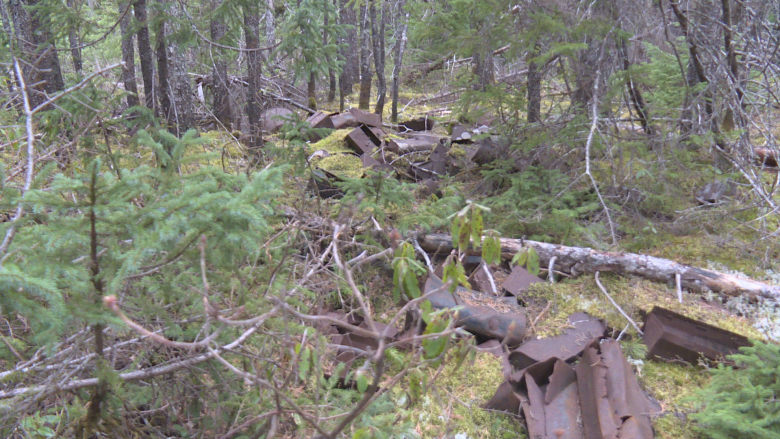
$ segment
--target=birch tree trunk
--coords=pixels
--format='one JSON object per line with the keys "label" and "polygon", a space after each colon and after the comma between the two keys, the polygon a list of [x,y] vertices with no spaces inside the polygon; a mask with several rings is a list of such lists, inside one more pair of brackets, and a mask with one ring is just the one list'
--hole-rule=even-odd
{"label": "birch tree trunk", "polygon": [[[589,248],[571,247],[527,240],[500,238],[502,257],[510,259],[525,246],[534,248],[539,256],[542,268],[548,265],[550,260],[555,257],[554,269],[575,276],[587,273],[606,272],[633,275],[659,282],[674,284],[679,273],[682,287],[701,293],[709,291],[730,296],[764,297],[774,299],[780,299],[780,287],[719,272],[689,266],[665,259],[639,254],[602,252]],[[448,234],[428,234],[418,240],[422,248],[429,252],[447,256],[452,249],[452,237]]]}
{"label": "birch tree trunk", "polygon": [[398,106],[400,78],[400,73],[404,54],[407,42],[407,33],[409,14],[404,11],[405,4],[405,0],[399,0],[397,7],[398,8],[396,36],[396,43],[394,49],[394,62],[391,91],[392,98],[391,111],[391,121],[396,124],[398,120]]}

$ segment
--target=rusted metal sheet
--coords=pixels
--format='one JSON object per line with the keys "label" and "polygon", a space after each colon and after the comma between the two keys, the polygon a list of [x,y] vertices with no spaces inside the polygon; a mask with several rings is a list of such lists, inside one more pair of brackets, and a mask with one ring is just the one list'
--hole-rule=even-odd
{"label": "rusted metal sheet", "polygon": [[753,151],[756,157],[757,161],[761,164],[765,166],[774,167],[778,167],[778,157],[780,157],[780,151],[772,149],[760,147],[761,148],[754,148]]}
{"label": "rusted metal sheet", "polygon": [[475,163],[481,165],[486,165],[500,158],[500,152],[498,147],[494,141],[490,138],[486,138],[481,140],[475,145],[475,149],[473,153],[469,158]]}
{"label": "rusted metal sheet", "polygon": [[[589,342],[604,336],[607,324],[602,320],[580,312],[569,315],[568,321],[573,327],[565,330],[563,334],[548,338],[531,340],[524,343],[509,354],[509,361],[515,371],[520,371],[538,362],[542,362],[552,358],[559,358],[567,361],[580,354]],[[512,376],[520,376],[517,372]]]}
{"label": "rusted metal sheet", "polygon": [[392,152],[399,155],[414,152],[423,152],[432,151],[438,144],[438,142],[428,139],[408,138],[399,139],[397,138],[392,138],[387,140],[387,149]]}
{"label": "rusted metal sheet", "polygon": [[365,153],[369,153],[382,143],[380,142],[372,132],[363,126],[356,128],[349,133],[345,139],[347,144],[352,150],[361,155]]}
{"label": "rusted metal sheet", "polygon": [[724,357],[738,352],[739,347],[750,346],[749,340],[745,337],[690,318],[660,307],[654,307],[645,320],[643,340],[648,347],[648,358],[662,358],[672,360],[682,360],[695,365],[701,356],[711,360],[722,361]]}
{"label": "rusted metal sheet", "polygon": [[294,113],[290,109],[278,107],[280,108],[272,108],[262,113],[261,118],[261,126],[263,131],[267,133],[277,133],[282,127],[284,125],[285,119],[289,119]]}
{"label": "rusted metal sheet", "polygon": [[544,362],[538,363],[526,369],[518,382],[509,382],[518,397],[528,430],[529,437],[536,439],[582,439],[588,437],[583,434],[579,395],[579,388],[576,374],[574,369],[561,359],[551,358]]}
{"label": "rusted metal sheet", "polygon": [[382,125],[381,117],[378,114],[366,112],[362,110],[355,108],[350,108],[349,113],[356,119],[359,124],[364,124],[370,126],[377,127],[381,127]]}
{"label": "rusted metal sheet", "polygon": [[575,368],[579,390],[580,406],[585,438],[612,438],[653,439],[650,414],[660,412],[660,407],[649,400],[639,386],[631,367],[623,355],[618,342],[613,339],[602,342],[594,341],[585,348],[582,358]]}
{"label": "rusted metal sheet", "polygon": [[[323,128],[333,129],[334,127],[331,119],[331,115],[318,110],[316,113],[311,116],[306,120],[312,128]],[[321,134],[309,133],[308,138],[309,142],[316,142],[322,139]]]}
{"label": "rusted metal sheet", "polygon": [[437,144],[430,155],[428,160],[420,164],[411,165],[412,174],[419,180],[432,179],[439,178],[445,175],[447,171],[447,148],[441,144]]}
{"label": "rusted metal sheet", "polygon": [[471,274],[468,278],[468,281],[474,290],[493,295],[499,295],[499,288],[497,284],[493,270],[483,261]]}
{"label": "rusted metal sheet", "polygon": [[315,168],[312,172],[312,178],[309,184],[308,189],[313,191],[323,198],[340,198],[344,196],[343,191],[334,183],[343,182],[343,180],[334,174],[320,168]]}
{"label": "rusted metal sheet", "polygon": [[427,197],[431,195],[435,195],[440,198],[442,197],[442,193],[439,188],[439,184],[437,180],[431,178],[422,180],[420,184],[421,189],[420,192],[422,196]]}
{"label": "rusted metal sheet", "polygon": [[507,277],[502,286],[505,291],[513,296],[517,297],[523,292],[532,284],[541,282],[545,282],[542,279],[530,273],[522,267],[515,265],[512,270],[509,276]]}
{"label": "rusted metal sheet", "polygon": [[511,385],[505,380],[498,388],[493,397],[481,407],[488,410],[500,411],[507,412],[514,415],[520,415],[520,400],[513,391]]}
{"label": "rusted metal sheet", "polygon": [[399,127],[402,127],[410,131],[429,131],[433,129],[434,125],[434,120],[431,118],[426,116],[422,116],[417,118],[406,121],[399,124]]}
{"label": "rusted metal sheet", "polygon": [[331,116],[331,120],[334,127],[336,129],[356,128],[360,123],[356,119],[351,113],[347,112],[345,113],[341,113],[335,114]]}
{"label": "rusted metal sheet", "polygon": [[378,160],[372,157],[370,153],[365,153],[361,156],[361,160],[364,168],[370,168],[378,172],[389,173],[393,173],[394,169],[391,165],[383,164]]}
{"label": "rusted metal sheet", "polygon": [[[524,337],[527,323],[526,316],[523,309],[517,305],[513,306],[497,298],[475,292],[464,288],[457,291],[453,294],[446,290],[430,295],[429,300],[434,308],[438,309],[451,308],[457,306],[462,308],[458,311],[456,324],[481,337],[506,341],[507,346],[515,346],[522,342]],[[437,277],[431,274],[426,282],[424,290],[426,293],[441,287],[444,283]]]}
{"label": "rusted metal sheet", "polygon": [[452,132],[451,139],[453,143],[471,143],[472,134],[468,129],[461,125],[457,125],[453,127]]}

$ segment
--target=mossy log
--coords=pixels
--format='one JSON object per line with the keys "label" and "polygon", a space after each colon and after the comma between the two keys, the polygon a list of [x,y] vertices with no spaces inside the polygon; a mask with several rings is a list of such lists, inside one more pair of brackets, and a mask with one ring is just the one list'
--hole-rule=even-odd
{"label": "mossy log", "polygon": [[[734,296],[762,297],[780,300],[780,287],[720,272],[688,266],[669,260],[641,254],[605,252],[583,247],[572,247],[528,240],[500,238],[502,257],[511,258],[526,245],[534,248],[539,255],[543,267],[548,266],[550,260],[555,257],[554,269],[576,276],[586,273],[605,272],[613,272],[637,276],[658,282],[675,284],[677,274],[680,275],[681,286],[695,292],[702,293],[709,291],[719,294]],[[452,249],[452,239],[450,234],[429,234],[418,238],[422,248],[431,253],[448,254]]]}

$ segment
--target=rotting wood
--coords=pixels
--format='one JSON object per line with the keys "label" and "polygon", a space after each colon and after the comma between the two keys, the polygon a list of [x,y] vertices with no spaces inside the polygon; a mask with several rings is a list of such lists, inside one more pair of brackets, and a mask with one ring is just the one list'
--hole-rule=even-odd
{"label": "rotting wood", "polygon": [[[533,247],[539,255],[541,265],[547,265],[551,257],[556,257],[556,266],[558,270],[576,276],[587,273],[604,272],[612,272],[637,276],[658,282],[668,283],[674,285],[676,275],[679,273],[682,287],[698,293],[711,292],[732,296],[762,297],[780,301],[780,287],[753,280],[711,270],[694,267],[669,260],[641,254],[604,252],[585,247],[572,247],[528,240],[500,238],[502,257],[510,259],[525,246]],[[451,234],[429,234],[418,238],[422,248],[429,252],[448,255],[452,248]],[[469,250],[474,254],[478,254],[478,250]]]}

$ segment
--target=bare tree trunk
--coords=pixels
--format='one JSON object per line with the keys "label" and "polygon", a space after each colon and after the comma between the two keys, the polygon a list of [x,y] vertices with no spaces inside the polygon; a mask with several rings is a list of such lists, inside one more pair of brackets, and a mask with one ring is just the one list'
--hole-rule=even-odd
{"label": "bare tree trunk", "polygon": [[[726,58],[729,69],[730,76],[733,83],[739,104],[740,109],[744,108],[743,93],[740,83],[739,76],[739,67],[737,61],[736,49],[732,41],[733,37],[731,4],[730,0],[721,0],[723,19],[724,47],[726,54]],[[743,126],[743,123],[738,123],[739,116],[735,117],[732,107],[727,107],[723,121],[723,130],[728,131],[732,130],[737,126]]]}
{"label": "bare tree trunk", "polygon": [[[121,42],[122,59],[125,63],[122,74],[125,91],[127,92],[127,103],[128,107],[132,107],[140,105],[136,80],[134,58],[135,58],[133,42],[134,38],[133,34],[129,33],[128,29],[130,24],[131,15],[128,10],[120,20]],[[129,0],[119,4],[119,8],[120,14],[126,11],[129,4]]]}
{"label": "bare tree trunk", "polygon": [[386,96],[385,57],[385,3],[381,0],[382,8],[380,22],[377,22],[378,18],[377,15],[375,2],[371,2],[370,7],[370,14],[372,41],[375,69],[377,77],[377,102],[375,108],[375,113],[382,116],[384,108]]}
{"label": "bare tree trunk", "polygon": [[[68,38],[71,51],[72,60],[77,77],[82,77],[83,65],[79,38],[75,26],[71,25],[69,28]],[[66,4],[69,9],[74,9],[74,0],[67,0]],[[124,11],[123,8],[120,13]]]}
{"label": "bare tree trunk", "polygon": [[250,51],[246,52],[247,58],[247,104],[246,108],[249,125],[249,149],[251,154],[256,154],[260,152],[263,145],[259,120],[260,118],[260,109],[258,103],[259,79],[261,75],[261,66],[259,53],[255,49],[259,48],[259,13],[254,5],[243,7],[244,21],[244,28],[246,48]]}
{"label": "bare tree trunk", "polygon": [[[173,55],[171,67],[171,86],[173,87],[174,119],[176,126],[176,135],[181,136],[189,129],[195,126],[194,103],[194,95],[188,73],[189,60],[187,48],[181,46],[176,42],[169,42],[169,49]],[[179,18],[178,22],[183,22],[186,18],[181,4],[177,2],[172,3],[174,17]]]}
{"label": "bare tree trunk", "polygon": [[407,31],[409,14],[404,12],[405,0],[399,0],[397,7],[398,8],[396,38],[396,42],[394,50],[394,62],[391,91],[392,98],[391,111],[391,121],[396,124],[398,120],[398,103],[399,97],[400,75],[403,57],[407,42]]}
{"label": "bare tree trunk", "polygon": [[[335,100],[336,82],[335,72],[334,72],[333,68],[329,68],[328,74],[329,80],[329,86],[327,98],[327,102],[332,102]],[[329,36],[327,30],[331,18],[327,12],[324,17],[323,41],[323,46],[327,45],[329,40]]]}
{"label": "bare tree trunk", "polygon": [[341,75],[339,77],[339,101],[340,111],[345,111],[345,102],[346,96],[352,92],[352,88],[359,75],[358,41],[357,34],[357,19],[355,11],[353,7],[349,5],[347,0],[339,0],[339,24],[350,26],[345,35],[340,41],[343,46],[339,53],[340,57],[344,63]]}
{"label": "bare tree trunk", "polygon": [[[222,49],[215,47],[211,47],[212,58],[214,63],[212,72],[213,84],[213,112],[218,121],[229,130],[232,128],[232,115],[230,103],[230,97],[228,85],[227,64],[223,56]],[[210,26],[210,35],[212,41],[218,42],[226,35],[226,28],[224,20],[216,15],[212,15]],[[221,0],[211,0],[212,13],[220,6]]]}
{"label": "bare tree trunk", "polygon": [[359,106],[360,109],[368,111],[370,106],[370,95],[372,79],[371,66],[371,46],[369,30],[369,14],[367,5],[364,4],[361,8],[361,33],[360,56],[360,83]]}
{"label": "bare tree trunk", "polygon": [[[267,8],[265,15],[265,28],[267,44],[270,45],[274,44],[276,42],[274,13],[275,13],[274,7],[274,0],[267,0],[266,4]],[[258,28],[259,30],[259,23]],[[259,39],[259,33],[258,36]]]}
{"label": "bare tree trunk", "polygon": [[[170,82],[166,37],[166,19],[165,14],[161,12],[163,16],[158,18],[157,34],[156,49],[158,86],[157,91],[160,106],[158,115],[168,122],[168,130],[175,134],[175,127],[172,126],[172,112]],[[157,0],[163,10],[165,8],[165,4],[163,0]]]}
{"label": "bare tree trunk", "polygon": [[541,121],[541,77],[540,66],[532,59],[539,56],[539,45],[537,42],[532,50],[530,50],[527,56],[527,67],[528,65],[527,82],[528,105],[527,112],[527,123],[533,123]]}
{"label": "bare tree trunk", "polygon": [[309,79],[307,84],[307,88],[308,104],[310,108],[316,110],[317,106],[316,95],[316,74],[313,70],[309,75]]}
{"label": "bare tree trunk", "polygon": [[[697,292],[703,293],[708,291],[733,296],[745,295],[751,297],[761,296],[780,300],[780,287],[722,273],[689,266],[665,259],[639,254],[602,252],[590,248],[572,247],[520,239],[500,238],[502,256],[510,259],[518,252],[527,247],[533,247],[538,254],[542,268],[548,266],[551,259],[555,257],[555,269],[576,276],[586,273],[594,273],[598,271],[609,272],[638,276],[659,282],[671,283],[675,281],[676,275],[680,274],[682,287]],[[419,239],[419,243],[425,251],[447,254],[452,250],[452,236],[447,234],[429,234]]]}
{"label": "bare tree trunk", "polygon": [[137,32],[137,36],[139,55],[144,91],[145,107],[154,110],[155,114],[159,114],[155,92],[154,81],[154,53],[151,46],[148,24],[147,4],[146,0],[134,0],[133,5],[134,14],[139,27]]}
{"label": "bare tree trunk", "polygon": [[494,70],[492,49],[479,47],[475,49],[473,57],[474,67],[474,73],[477,78],[477,82],[475,85],[475,90],[482,91],[486,91],[488,86],[494,84]]}

